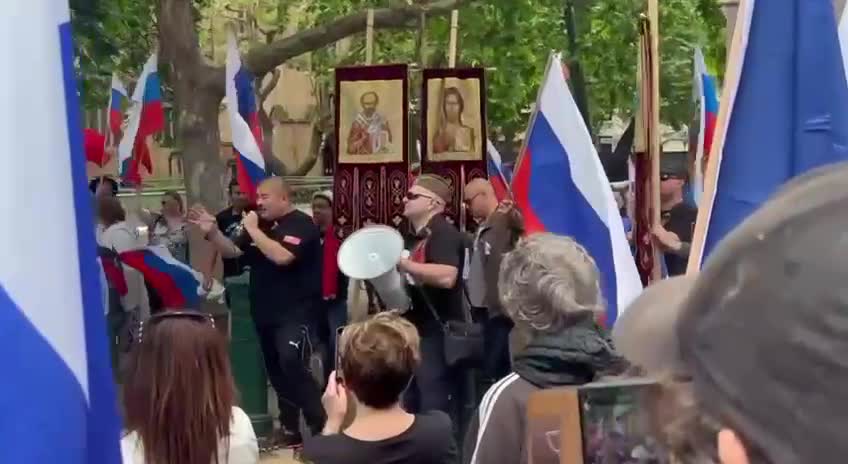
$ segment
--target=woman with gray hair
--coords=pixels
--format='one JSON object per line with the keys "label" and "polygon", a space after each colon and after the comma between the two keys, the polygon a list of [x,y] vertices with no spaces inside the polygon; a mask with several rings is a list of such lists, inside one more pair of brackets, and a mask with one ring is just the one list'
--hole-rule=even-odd
{"label": "woman with gray hair", "polygon": [[551,234],[535,234],[521,241],[514,250],[505,256],[500,268],[499,285],[503,307],[515,324],[514,334],[522,338],[522,345],[513,356],[513,373],[493,385],[485,395],[465,438],[464,462],[475,464],[527,462],[525,421],[527,400],[533,392],[548,388],[589,383],[603,374],[624,370],[626,364],[615,352],[595,322],[595,317],[603,313],[604,303],[600,289],[599,272],[594,261],[583,247],[570,238]]}

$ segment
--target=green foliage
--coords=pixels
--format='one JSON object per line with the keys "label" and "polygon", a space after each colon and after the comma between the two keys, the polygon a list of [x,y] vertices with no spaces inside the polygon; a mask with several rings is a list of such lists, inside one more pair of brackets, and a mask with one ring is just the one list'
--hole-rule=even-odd
{"label": "green foliage", "polygon": [[78,57],[77,70],[81,78],[81,88],[83,105],[88,108],[102,107],[107,101],[112,72],[116,71],[124,76],[134,76],[153,49],[156,43],[154,11],[154,2],[149,0],[73,0],[71,4],[72,14],[72,24]]}
{"label": "green foliage", "polygon": [[[480,0],[460,9],[458,66],[479,66],[487,68],[487,104],[490,129],[506,134],[519,133],[526,125],[550,51],[558,49],[569,54],[565,32],[563,0]],[[645,9],[645,0],[572,0],[575,5],[578,34],[577,55],[586,77],[592,121],[597,125],[615,115],[626,117],[631,114],[635,103],[637,31],[637,18]],[[73,20],[79,55],[79,70],[83,78],[83,95],[86,106],[93,107],[105,104],[109,79],[113,69],[133,77],[156,43],[154,0],[72,0]],[[724,18],[715,0],[663,0],[660,5],[662,119],[666,124],[679,125],[689,120],[691,112],[692,50],[697,45],[703,47],[711,71],[723,70],[725,57],[724,44]],[[386,0],[192,0],[200,18],[216,17],[216,24],[227,22],[226,17],[218,14],[226,7],[249,10],[263,31],[283,31],[293,26],[301,30],[366,8],[397,4]],[[427,18],[423,51],[417,29],[401,31],[375,31],[374,63],[420,63],[423,54],[426,66],[446,66],[451,22],[448,17]],[[328,88],[332,81],[332,68],[341,65],[362,64],[365,59],[365,37],[362,33],[350,39],[349,54],[337,57],[335,46],[317,50],[309,57],[298,57],[293,64],[312,69],[320,85]],[[204,51],[208,51],[206,22],[198,23]],[[411,84],[413,98],[418,94],[419,76],[413,73]],[[265,42],[264,36],[257,33],[252,40]]]}
{"label": "green foliage", "polygon": [[[582,22],[580,58],[587,76],[591,111],[595,122],[606,120],[613,116],[629,117],[635,108],[636,96],[636,71],[638,34],[636,18],[645,10],[644,0],[594,0],[587,9]],[[724,69],[724,18],[716,2],[709,0],[663,0],[660,4],[660,72],[661,118],[664,123],[677,127],[688,122],[692,113],[692,94],[693,50],[700,45],[712,69]]]}

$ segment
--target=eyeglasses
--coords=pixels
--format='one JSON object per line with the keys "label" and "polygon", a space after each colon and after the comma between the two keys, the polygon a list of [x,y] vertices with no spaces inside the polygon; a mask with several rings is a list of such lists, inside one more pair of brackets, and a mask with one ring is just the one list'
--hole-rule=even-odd
{"label": "eyeglasses", "polygon": [[423,194],[416,193],[412,192],[407,192],[406,196],[407,200],[411,200],[409,201],[415,200],[420,198],[433,199],[433,197]]}
{"label": "eyeglasses", "polygon": [[142,342],[145,328],[149,328],[165,319],[178,318],[186,318],[193,319],[199,322],[209,322],[214,329],[215,327],[215,321],[211,314],[204,313],[190,310],[170,311],[166,310],[153,315],[145,321],[139,321],[138,338],[138,343]]}
{"label": "eyeglasses", "polygon": [[482,194],[482,192],[478,192],[470,197],[463,200],[463,203],[466,205],[470,205],[474,200],[477,197]]}

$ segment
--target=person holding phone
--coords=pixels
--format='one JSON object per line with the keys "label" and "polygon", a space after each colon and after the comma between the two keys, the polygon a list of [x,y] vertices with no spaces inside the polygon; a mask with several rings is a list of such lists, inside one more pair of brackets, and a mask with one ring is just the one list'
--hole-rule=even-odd
{"label": "person holding phone", "polygon": [[[419,414],[409,414],[400,405],[401,396],[408,387],[420,359],[419,336],[414,326],[395,312],[379,314],[368,320],[345,327],[338,341],[339,370],[331,374],[322,401],[328,418],[322,434],[306,441],[303,456],[313,464],[376,464],[401,462],[411,464],[444,464],[457,462],[457,449],[453,436],[451,420],[446,413],[437,410]],[[352,423],[342,431],[348,405],[355,404],[356,415]]]}

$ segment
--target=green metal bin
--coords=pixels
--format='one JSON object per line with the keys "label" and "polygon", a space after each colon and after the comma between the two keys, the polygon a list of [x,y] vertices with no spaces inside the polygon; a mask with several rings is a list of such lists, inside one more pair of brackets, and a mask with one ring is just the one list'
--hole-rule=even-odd
{"label": "green metal bin", "polygon": [[249,271],[244,274],[226,279],[225,283],[229,298],[229,304],[231,315],[230,356],[233,373],[240,395],[242,409],[247,413],[251,420],[255,433],[260,437],[269,437],[273,429],[273,421],[268,409],[268,397],[267,378],[262,355],[254,324],[251,317],[249,293]]}

